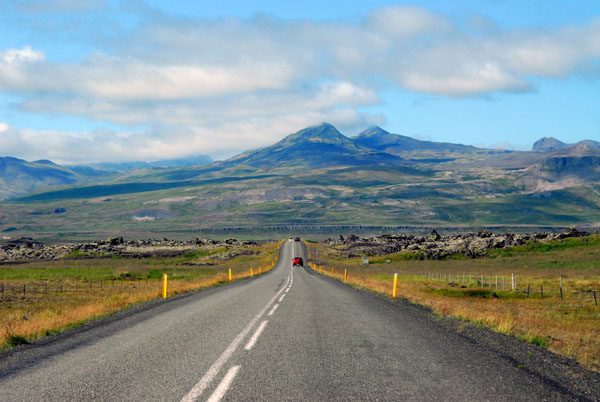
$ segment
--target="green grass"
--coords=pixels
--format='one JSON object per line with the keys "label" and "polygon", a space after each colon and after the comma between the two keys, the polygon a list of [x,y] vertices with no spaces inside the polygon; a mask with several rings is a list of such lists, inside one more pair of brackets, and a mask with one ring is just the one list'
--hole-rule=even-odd
{"label": "green grass", "polygon": [[543,243],[535,241],[529,241],[527,244],[506,249],[490,250],[488,255],[493,258],[503,256],[509,257],[527,253],[545,253],[553,251],[559,251],[573,249],[577,249],[596,248],[600,246],[600,236],[589,236],[582,238],[570,238]]}
{"label": "green grass", "polygon": [[26,337],[19,335],[15,335],[13,334],[8,336],[5,342],[5,347],[13,347],[25,344],[29,344],[29,342],[26,338]]}
{"label": "green grass", "polygon": [[543,348],[547,348],[549,344],[549,341],[547,337],[537,335],[533,335],[529,334],[530,335],[518,335],[517,337],[527,342],[538,346]]}
{"label": "green grass", "polygon": [[70,253],[65,256],[65,258],[73,258],[90,256],[94,255],[94,253],[90,251],[85,252],[77,249],[78,250],[74,250]]}

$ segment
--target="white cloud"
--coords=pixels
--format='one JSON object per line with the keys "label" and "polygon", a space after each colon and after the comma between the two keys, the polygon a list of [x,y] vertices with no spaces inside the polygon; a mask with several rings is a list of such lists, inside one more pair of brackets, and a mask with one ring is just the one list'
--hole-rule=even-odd
{"label": "white cloud", "polygon": [[396,5],[377,9],[371,12],[366,20],[367,25],[371,30],[384,33],[387,37],[404,39],[423,34],[427,35],[440,32],[451,31],[451,25],[444,16],[437,15],[421,8],[410,6],[402,6]]}
{"label": "white cloud", "polygon": [[302,128],[326,121],[330,122],[343,131],[359,127],[384,124],[385,119],[379,115],[359,113],[354,108],[336,108],[325,110],[314,110],[238,118],[219,119],[201,126],[193,125],[171,125],[155,127],[148,130],[132,132],[116,132],[111,130],[101,129],[88,132],[70,132],[50,130],[19,129],[0,122],[0,149],[4,155],[17,156],[26,160],[49,159],[60,164],[81,164],[99,162],[145,161],[183,157],[195,154],[208,154],[216,158],[226,158],[247,150],[270,145],[278,141],[285,135]]}
{"label": "white cloud", "polygon": [[[564,27],[551,30],[504,29],[480,19],[465,30],[444,16],[417,7],[393,6],[375,10],[358,22],[322,21],[286,21],[264,16],[250,19],[208,19],[168,16],[159,12],[139,14],[140,24],[122,29],[109,17],[100,19],[89,30],[106,36],[97,41],[98,47],[80,60],[61,62],[51,55],[30,47],[0,50],[0,89],[17,99],[16,108],[30,113],[78,116],[93,121],[139,127],[162,127],[133,133],[96,132],[72,133],[5,128],[0,141],[17,153],[66,160],[75,157],[93,160],[153,159],[182,156],[189,152],[225,154],[267,144],[308,125],[328,121],[350,131],[382,121],[383,117],[360,112],[360,108],[380,103],[378,92],[383,82],[401,89],[451,97],[481,96],[494,92],[515,92],[531,90],[532,77],[563,79],[600,60],[600,19],[575,27]],[[32,1],[14,3],[25,12],[49,12],[51,6],[67,12],[82,12],[105,7],[104,1],[78,2],[70,0]],[[105,148],[93,142],[105,140],[111,145]],[[10,147],[9,138],[17,144]]]}
{"label": "white cloud", "polygon": [[8,49],[4,51],[0,52],[0,59],[3,65],[7,66],[28,63],[32,63],[41,61],[45,58],[43,53],[38,51],[33,51],[30,46],[26,46],[21,49]]}

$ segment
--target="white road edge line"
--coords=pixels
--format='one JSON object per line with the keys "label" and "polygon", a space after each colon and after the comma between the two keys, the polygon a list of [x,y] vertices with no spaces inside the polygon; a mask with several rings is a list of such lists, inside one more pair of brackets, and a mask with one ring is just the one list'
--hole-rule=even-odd
{"label": "white road edge line", "polygon": [[285,297],[286,295],[287,294],[283,294],[279,299],[279,301],[278,299],[279,303],[281,303]]}
{"label": "white road edge line", "polygon": [[251,350],[262,333],[268,322],[268,320],[264,320],[260,325],[255,332],[246,345],[244,349],[248,351]]}
{"label": "white road edge line", "polygon": [[275,311],[279,306],[279,304],[275,304],[271,310],[267,315],[270,316],[272,316]]}
{"label": "white road edge line", "polygon": [[[236,337],[226,349],[213,364],[199,381],[181,400],[181,402],[192,402],[196,401],[218,373],[222,367],[234,353],[240,344],[253,327],[281,294],[287,285],[286,283],[264,307],[244,328]],[[291,273],[290,273],[286,282],[290,281]]]}
{"label": "white road edge line", "polygon": [[230,387],[233,381],[241,367],[240,365],[231,367],[223,379],[210,397],[206,402],[219,402],[224,396]]}

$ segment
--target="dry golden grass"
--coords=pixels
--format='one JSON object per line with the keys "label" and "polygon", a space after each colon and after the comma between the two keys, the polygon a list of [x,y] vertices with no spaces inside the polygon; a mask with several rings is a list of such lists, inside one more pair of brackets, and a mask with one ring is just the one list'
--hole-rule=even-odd
{"label": "dry golden grass", "polygon": [[[228,282],[228,270],[232,269],[232,280],[238,280],[250,276],[250,267],[253,267],[253,275],[268,272],[276,261],[276,244],[267,244],[254,248],[251,255],[243,255],[227,262],[209,261],[215,265],[196,267],[188,264],[195,261],[196,257],[159,259],[153,258],[138,260],[119,259],[115,260],[106,259],[42,262],[0,267],[0,276],[4,289],[0,297],[0,345],[7,347],[35,339],[129,307],[134,304],[162,297],[162,282],[159,277],[154,278],[157,271],[169,272],[168,287],[168,297]],[[35,280],[9,279],[19,275],[29,277],[33,271]],[[89,280],[82,279],[82,275],[94,278]],[[27,290],[23,294],[23,284]]]}
{"label": "dry golden grass", "polygon": [[[344,281],[344,269],[348,270],[348,283],[353,286],[370,289],[391,296],[394,272],[399,272],[398,295],[416,303],[430,307],[438,314],[451,316],[478,323],[497,331],[515,336],[576,359],[591,369],[600,370],[600,307],[595,306],[592,289],[600,289],[600,247],[573,248],[545,251],[518,251],[490,258],[436,261],[403,261],[393,260],[387,264],[360,265],[359,259],[332,260],[338,253],[329,253],[327,247],[311,244],[311,250],[318,248],[322,273],[331,276],[331,267],[335,268],[334,278]],[[511,273],[517,273],[518,291],[510,290]],[[482,273],[485,277],[485,287],[475,283]],[[560,275],[563,283],[563,300],[560,296]],[[506,290],[502,289],[502,275],[506,278]],[[496,273],[499,277],[499,289],[495,285]],[[544,299],[541,298],[540,286],[544,286]],[[492,275],[492,288],[489,287],[489,275]],[[472,283],[468,283],[468,274],[472,275]],[[448,280],[450,272],[453,276],[452,283]],[[530,296],[525,292],[530,284]],[[440,273],[447,280],[439,280]],[[462,282],[464,272],[466,282]]]}

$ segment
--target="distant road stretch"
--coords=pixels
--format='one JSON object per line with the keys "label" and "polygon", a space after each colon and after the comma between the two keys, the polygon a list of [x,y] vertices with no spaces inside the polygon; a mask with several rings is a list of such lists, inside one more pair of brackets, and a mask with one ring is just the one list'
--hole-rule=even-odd
{"label": "distant road stretch", "polygon": [[383,401],[561,401],[578,399],[562,389],[519,368],[515,364],[451,331],[446,330],[421,310],[405,302],[393,302],[367,292],[359,291],[317,274],[307,267],[291,267],[292,256],[301,256],[307,261],[305,246],[301,242],[286,241],[282,247],[278,265],[270,272],[258,277],[168,300],[153,302],[132,312],[112,317],[18,350],[7,352],[0,358],[0,401],[77,401],[100,400],[141,401],[323,401],[327,400],[354,401],[374,400]]}

